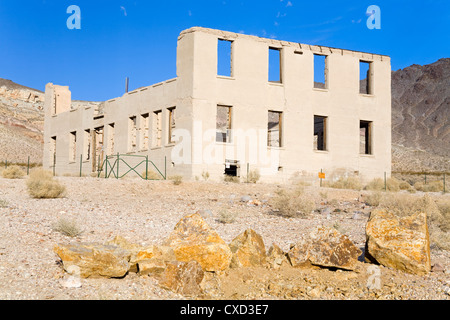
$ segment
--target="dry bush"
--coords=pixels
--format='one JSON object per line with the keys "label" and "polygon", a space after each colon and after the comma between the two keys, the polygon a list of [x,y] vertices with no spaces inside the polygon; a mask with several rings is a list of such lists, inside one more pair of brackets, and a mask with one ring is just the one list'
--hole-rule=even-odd
{"label": "dry bush", "polygon": [[277,191],[275,197],[271,199],[270,203],[272,207],[277,214],[281,216],[290,218],[297,217],[302,217],[306,216],[312,212],[315,208],[315,203],[310,196],[305,195],[303,189],[299,188],[293,191],[281,190]]}
{"label": "dry bush", "polygon": [[414,188],[418,191],[427,192],[441,192],[444,190],[444,186],[443,181],[433,181],[426,184],[425,184],[422,182],[417,182],[414,184]]}
{"label": "dry bush", "polygon": [[[142,177],[145,178],[146,176],[148,181],[149,180],[161,180],[162,178],[162,176],[154,171],[150,170],[146,172],[145,171],[142,173]],[[147,176],[146,175],[147,173]]]}
{"label": "dry bush", "polygon": [[76,237],[82,234],[83,230],[80,229],[75,221],[64,219],[66,218],[60,218],[52,227],[53,230],[61,233],[66,236],[72,237]]}
{"label": "dry bush", "polygon": [[203,179],[206,181],[210,178],[210,175],[208,171],[204,172],[206,171],[203,171],[202,174]]}
{"label": "dry bush", "polygon": [[168,177],[170,178],[168,179],[172,181],[174,185],[180,185],[182,183],[183,177],[179,175],[175,175],[175,176]]}
{"label": "dry bush", "polygon": [[400,190],[405,190],[409,191],[412,190],[412,186],[406,181],[401,181],[399,185]]}
{"label": "dry bush", "polygon": [[19,166],[13,165],[2,171],[2,174],[3,178],[8,179],[19,179],[23,178],[26,174]]}
{"label": "dry bush", "polygon": [[240,178],[236,176],[226,175],[224,177],[224,182],[240,183]]}
{"label": "dry bush", "polygon": [[354,176],[353,176],[345,178],[341,177],[336,181],[330,182],[325,182],[325,186],[328,187],[339,189],[344,189],[361,190],[362,186],[361,182],[359,178]]}
{"label": "dry bush", "polygon": [[218,221],[219,222],[223,224],[230,224],[234,222],[235,222],[236,219],[238,214],[236,212],[232,212],[224,208],[219,211],[217,219]]}
{"label": "dry bush", "polygon": [[399,180],[395,178],[391,177],[386,180],[386,186],[385,185],[384,179],[380,178],[376,178],[371,181],[367,184],[365,188],[366,190],[377,191],[385,191],[385,187],[387,191],[391,191],[396,192],[401,190],[400,186],[402,182]]}
{"label": "dry bush", "polygon": [[370,206],[376,207],[380,205],[383,195],[380,191],[375,191],[366,195],[364,199],[366,204]]}
{"label": "dry bush", "polygon": [[34,198],[41,199],[47,199],[58,198],[63,197],[66,191],[65,186],[61,184],[53,177],[52,173],[41,169],[33,171],[27,181],[27,186],[29,194]]}
{"label": "dry bush", "polygon": [[376,178],[372,180],[365,186],[366,191],[367,190],[376,191],[381,191],[385,189],[384,182],[384,180],[380,178]]}
{"label": "dry bush", "polygon": [[248,182],[256,184],[259,180],[261,176],[259,170],[257,169],[253,170],[251,170],[248,174],[247,180]]}

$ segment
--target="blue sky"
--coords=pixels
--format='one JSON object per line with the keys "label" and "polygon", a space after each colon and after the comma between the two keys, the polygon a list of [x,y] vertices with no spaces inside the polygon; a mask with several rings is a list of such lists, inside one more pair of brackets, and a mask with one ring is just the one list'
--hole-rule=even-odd
{"label": "blue sky", "polygon": [[[78,0],[0,0],[0,77],[44,91],[47,82],[70,86],[72,99],[102,101],[120,96],[124,93],[125,78],[130,76],[130,90],[176,77],[176,53],[177,37],[182,30],[195,26],[200,26],[288,41],[327,46],[389,55],[392,59],[392,69],[397,70],[413,64],[428,64],[450,55],[450,0],[323,0],[319,1],[301,0],[279,0],[261,1],[231,0],[177,1],[107,0],[90,1]],[[367,8],[371,5],[377,5],[381,10],[381,29],[370,30],[367,26]],[[68,30],[67,19],[72,15],[67,13],[69,5],[78,5],[81,11],[81,29]]]}

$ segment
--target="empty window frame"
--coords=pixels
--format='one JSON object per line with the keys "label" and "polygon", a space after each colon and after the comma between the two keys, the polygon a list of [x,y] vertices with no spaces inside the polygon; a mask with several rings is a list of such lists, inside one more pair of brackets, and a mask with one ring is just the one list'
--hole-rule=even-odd
{"label": "empty window frame", "polygon": [[232,115],[232,107],[228,106],[219,105],[217,106],[216,125],[216,142],[225,143],[231,143],[231,137]]}
{"label": "empty window frame", "polygon": [[109,155],[113,155],[115,152],[115,124],[113,123],[108,125],[108,131],[107,150],[107,154]]}
{"label": "empty window frame", "polygon": [[160,109],[159,111],[155,111],[152,116],[153,116],[152,123],[152,147],[154,148],[161,147],[162,133],[162,112]]}
{"label": "empty window frame", "polygon": [[56,155],[57,149],[56,150],[57,141],[57,137],[55,136],[56,137],[51,137],[50,141],[49,150],[49,155],[51,166],[53,166],[55,162]]}
{"label": "empty window frame", "polygon": [[129,139],[128,151],[131,152],[132,152],[136,151],[137,145],[137,117],[135,116],[129,118],[129,123],[128,127]]}
{"label": "empty window frame", "polygon": [[71,132],[69,136],[69,162],[76,162],[77,146],[77,133],[75,132]]}
{"label": "empty window frame", "polygon": [[217,74],[220,76],[233,77],[232,55],[233,47],[233,41],[226,40],[222,39],[218,39],[218,65]]}
{"label": "empty window frame", "polygon": [[281,50],[282,49],[278,48],[269,47],[269,82],[276,83],[282,83],[282,57]]}
{"label": "empty window frame", "polygon": [[360,121],[360,154],[371,155],[372,153],[372,132],[373,122],[369,121]]}
{"label": "empty window frame", "polygon": [[372,76],[373,66],[372,68],[373,63],[368,61],[363,61],[361,60],[359,64],[360,71],[359,84],[359,90],[360,94],[366,94],[370,95],[373,94],[373,89]]}
{"label": "empty window frame", "polygon": [[86,161],[90,161],[91,157],[91,134],[90,129],[88,129],[84,131],[83,142],[83,160]]}
{"label": "empty window frame", "polygon": [[149,113],[141,115],[140,124],[140,150],[144,151],[149,149],[149,124],[150,126],[149,119]]}
{"label": "empty window frame", "polygon": [[274,111],[269,111],[268,114],[268,146],[271,147],[282,147],[282,112]]}
{"label": "empty window frame", "polygon": [[327,149],[327,126],[328,118],[323,116],[314,116],[314,150],[322,151],[326,151]]}
{"label": "empty window frame", "polygon": [[176,108],[174,107],[170,108],[168,108],[168,121],[169,119],[168,128],[168,144],[172,144],[175,143],[175,137],[174,133],[176,128]]}
{"label": "empty window frame", "polygon": [[323,89],[327,89],[328,87],[328,58],[326,55],[314,54],[314,88]]}

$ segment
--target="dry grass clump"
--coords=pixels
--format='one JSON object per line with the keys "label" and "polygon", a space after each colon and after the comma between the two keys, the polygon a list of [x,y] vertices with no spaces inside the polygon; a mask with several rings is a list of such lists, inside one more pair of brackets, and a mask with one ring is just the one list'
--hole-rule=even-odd
{"label": "dry grass clump", "polygon": [[248,174],[247,180],[249,183],[253,183],[256,184],[259,180],[261,176],[259,170],[257,169],[255,170],[251,170]]}
{"label": "dry grass clump", "polygon": [[426,184],[425,184],[422,182],[417,182],[414,184],[414,188],[418,191],[427,192],[441,192],[444,190],[444,186],[443,181],[433,181]]}
{"label": "dry grass clump", "polygon": [[182,182],[183,177],[179,175],[177,175],[169,177],[169,181],[170,179],[174,185],[180,185]]}
{"label": "dry grass clump", "polygon": [[339,189],[344,189],[361,190],[362,186],[361,182],[359,178],[355,176],[345,178],[341,177],[337,180],[332,182],[326,182],[324,183],[325,187],[329,187]]}
{"label": "dry grass clump", "polygon": [[[382,191],[386,189],[388,191],[396,192],[402,190],[406,190],[410,188],[402,189],[401,186],[405,187],[404,183],[402,186],[402,181],[399,180],[395,178],[391,177],[386,180],[386,187],[385,184],[384,179],[380,178],[376,178],[369,182],[365,187],[366,190],[377,191]],[[409,186],[409,185],[406,181],[405,183]]]}
{"label": "dry grass clump", "polygon": [[84,232],[79,227],[75,221],[66,219],[64,218],[60,218],[52,227],[53,230],[61,233],[66,236],[72,237],[76,237],[82,234]]}
{"label": "dry grass clump", "polygon": [[3,178],[8,179],[19,179],[23,178],[26,174],[19,166],[13,165],[2,171],[2,174]]}
{"label": "dry grass clump", "polygon": [[224,208],[220,210],[218,214],[217,221],[223,224],[230,224],[236,221],[237,216],[238,216],[237,212],[233,212]]}
{"label": "dry grass clump", "polygon": [[141,174],[143,178],[147,177],[147,180],[161,180],[162,178],[162,176],[154,171],[150,170],[146,172],[145,171]]}
{"label": "dry grass clump", "polygon": [[60,182],[54,179],[52,173],[41,169],[39,169],[32,172],[26,183],[29,194],[34,198],[41,199],[45,199],[60,198],[65,195],[66,189],[64,185],[60,184]]}
{"label": "dry grass clump", "polygon": [[224,177],[224,182],[239,183],[240,183],[240,178],[236,176],[226,175]]}
{"label": "dry grass clump", "polygon": [[282,189],[276,192],[276,196],[271,199],[270,203],[276,214],[285,217],[289,218],[298,217],[304,217],[311,213],[315,208],[315,203],[310,196],[305,195],[302,188],[297,188],[297,189],[290,191]]}

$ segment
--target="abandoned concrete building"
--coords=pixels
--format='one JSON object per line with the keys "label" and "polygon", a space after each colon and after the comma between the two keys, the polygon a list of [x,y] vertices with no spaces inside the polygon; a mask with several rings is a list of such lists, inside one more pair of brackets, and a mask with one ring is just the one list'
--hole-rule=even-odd
{"label": "abandoned concrete building", "polygon": [[281,182],[298,177],[316,179],[319,172],[327,173],[327,180],[344,175],[356,175],[366,180],[391,174],[391,66],[389,56],[268,39],[216,30],[194,27],[180,33],[177,49],[177,78],[125,93],[122,97],[99,103],[73,102],[68,87],[48,84],[45,92],[44,167],[60,175],[82,173],[87,175],[101,171],[108,177],[117,177],[129,172],[142,174],[145,170],[157,172],[162,176],[181,175],[186,179],[201,178],[206,173],[214,180],[222,179],[225,174],[246,177],[248,170],[259,170],[262,181]]}

